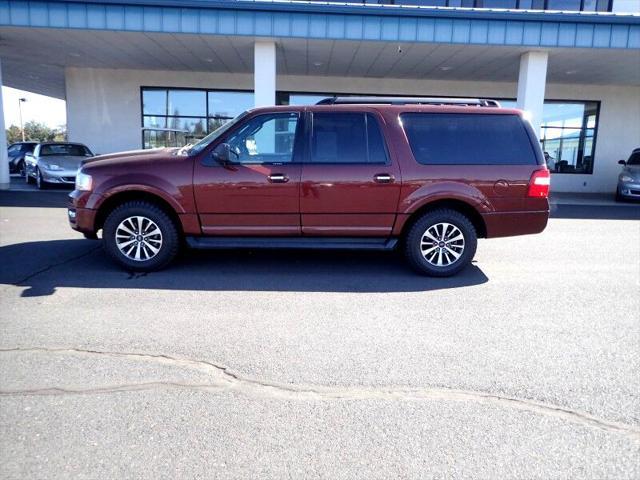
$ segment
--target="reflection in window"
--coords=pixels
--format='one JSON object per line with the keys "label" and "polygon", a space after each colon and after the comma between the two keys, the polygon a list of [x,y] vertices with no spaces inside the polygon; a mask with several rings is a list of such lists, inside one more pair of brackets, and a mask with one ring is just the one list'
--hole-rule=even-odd
{"label": "reflection in window", "polygon": [[597,124],[598,102],[545,102],[540,140],[550,170],[559,173],[576,173],[591,174],[593,170],[593,162],[595,142],[595,133]]}
{"label": "reflection in window", "polygon": [[255,117],[243,126],[227,140],[233,154],[231,161],[241,163],[264,164],[289,163],[293,161],[293,153],[298,117],[296,113],[281,113],[283,114],[262,115]]}
{"label": "reflection in window", "polygon": [[143,148],[170,147],[177,147],[196,142],[223,124],[237,116],[241,112],[253,107],[253,92],[219,91],[200,89],[158,88],[142,88]]}

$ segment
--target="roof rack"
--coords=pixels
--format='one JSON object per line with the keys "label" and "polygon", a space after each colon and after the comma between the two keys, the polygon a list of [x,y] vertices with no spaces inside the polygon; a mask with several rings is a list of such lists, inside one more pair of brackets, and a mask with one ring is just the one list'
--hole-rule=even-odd
{"label": "roof rack", "polygon": [[424,105],[446,105],[467,106],[490,107],[501,107],[498,101],[490,99],[468,98],[408,97],[399,97],[351,96],[341,97],[335,96],[320,100],[316,105],[360,104],[378,104],[401,105],[413,104]]}

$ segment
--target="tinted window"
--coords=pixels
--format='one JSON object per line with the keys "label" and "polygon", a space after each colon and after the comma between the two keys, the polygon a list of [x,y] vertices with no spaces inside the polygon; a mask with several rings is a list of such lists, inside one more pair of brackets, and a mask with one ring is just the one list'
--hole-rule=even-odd
{"label": "tinted window", "polygon": [[627,162],[628,165],[640,165],[640,152],[636,152],[638,153],[633,153],[629,158]]}
{"label": "tinted window", "polygon": [[361,113],[314,113],[312,131],[310,159],[311,163],[342,163],[346,164],[387,163],[387,157],[386,152],[378,123],[372,115]]}
{"label": "tinted window", "polygon": [[90,156],[91,152],[84,146],[80,145],[68,144],[52,144],[46,145],[46,144],[41,146],[39,155],[42,156],[58,155],[73,156]]}
{"label": "tinted window", "polygon": [[433,114],[411,113],[401,115],[402,124],[417,162],[423,164],[438,164],[451,165],[455,164],[488,165],[521,164],[536,164],[536,157],[523,123],[517,115],[470,114]]}

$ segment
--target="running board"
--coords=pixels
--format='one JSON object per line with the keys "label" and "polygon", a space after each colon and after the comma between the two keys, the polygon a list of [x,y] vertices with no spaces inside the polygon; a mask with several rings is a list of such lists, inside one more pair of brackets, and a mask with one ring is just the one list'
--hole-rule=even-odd
{"label": "running board", "polygon": [[325,249],[370,250],[393,250],[398,242],[398,238],[338,237],[228,237],[218,236],[214,237],[186,236],[186,242],[189,247],[196,249],[232,249],[239,248],[262,249]]}

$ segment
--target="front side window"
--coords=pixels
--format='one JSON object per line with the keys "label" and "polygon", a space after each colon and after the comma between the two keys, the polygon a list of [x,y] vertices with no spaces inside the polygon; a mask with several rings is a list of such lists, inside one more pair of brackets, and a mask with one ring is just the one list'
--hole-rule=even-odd
{"label": "front side window", "polygon": [[503,165],[536,164],[537,160],[527,132],[521,119],[517,115],[471,114],[406,113],[401,115],[401,121],[417,163],[428,165]]}
{"label": "front side window", "polygon": [[309,162],[314,163],[351,164],[387,164],[387,156],[384,143],[378,123],[373,115],[362,113],[313,113],[310,155]]}
{"label": "front side window", "polygon": [[271,164],[284,164],[294,162],[293,156],[298,120],[298,113],[285,113],[283,114],[276,114],[260,115],[251,119],[230,136],[227,140],[232,154],[231,161],[235,163],[258,164],[264,163]]}

